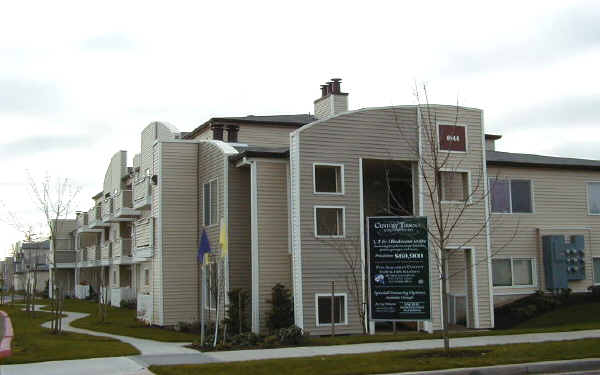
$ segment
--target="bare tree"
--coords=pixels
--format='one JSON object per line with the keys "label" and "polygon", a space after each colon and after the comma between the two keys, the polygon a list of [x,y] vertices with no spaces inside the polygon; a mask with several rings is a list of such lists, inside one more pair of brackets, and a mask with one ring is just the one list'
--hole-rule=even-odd
{"label": "bare tree", "polygon": [[[492,216],[489,211],[482,216],[483,206],[490,196],[490,188],[487,183],[487,169],[483,161],[475,167],[467,165],[470,154],[449,152],[440,146],[438,107],[430,104],[426,84],[420,89],[415,86],[415,94],[418,104],[417,111],[418,133],[417,144],[410,143],[411,137],[396,118],[397,127],[417,161],[418,176],[422,182],[421,192],[425,197],[423,204],[427,209],[428,225],[428,234],[433,248],[432,252],[441,283],[443,340],[446,353],[450,351],[450,340],[448,330],[449,320],[448,289],[447,280],[471,268],[473,273],[479,263],[491,261],[488,256],[481,257],[473,264],[453,273],[448,273],[448,262],[450,258],[471,246],[473,242],[489,233]],[[393,192],[390,177],[390,171],[386,166],[386,183],[391,201],[387,208],[387,213],[392,215],[407,216],[414,215],[412,206],[408,207],[407,202]],[[465,119],[461,118],[464,110],[457,104],[454,108],[451,122],[445,115],[444,121],[450,126],[451,141],[458,136],[454,132]],[[518,224],[514,232],[502,246],[498,246],[492,254],[498,253],[515,237],[518,229]],[[467,219],[474,211],[480,220],[474,221]],[[468,230],[463,224],[469,220]],[[464,175],[465,167],[470,171]],[[470,179],[463,184],[463,178]]]}
{"label": "bare tree", "polygon": [[[51,243],[55,244],[58,228],[60,221],[68,218],[72,211],[75,200],[80,191],[80,187],[76,186],[67,178],[57,178],[53,179],[47,174],[38,182],[28,172],[28,180],[30,188],[34,198],[34,202],[38,210],[42,213],[50,234],[50,239]],[[61,297],[65,294],[60,285],[57,285],[56,273],[56,251],[52,251],[50,259],[51,264],[50,283],[50,293],[52,309],[54,313],[51,332],[60,334],[62,325],[61,311],[62,301]],[[56,246],[51,246],[52,250]]]}

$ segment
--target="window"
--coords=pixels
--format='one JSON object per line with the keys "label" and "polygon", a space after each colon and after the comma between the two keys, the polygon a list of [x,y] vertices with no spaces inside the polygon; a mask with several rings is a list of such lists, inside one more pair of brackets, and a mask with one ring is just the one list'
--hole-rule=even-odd
{"label": "window", "polygon": [[208,226],[213,225],[217,223],[217,216],[218,192],[217,181],[216,179],[204,184],[203,188],[204,204],[204,226]]}
{"label": "window", "polygon": [[116,268],[114,271],[113,269],[113,285],[118,285],[117,274]]}
{"label": "window", "polygon": [[492,259],[492,272],[493,286],[500,287],[534,286],[534,260],[529,258],[506,258],[502,259]]}
{"label": "window", "polygon": [[339,164],[318,164],[314,163],[313,168],[314,192],[324,194],[344,194],[343,179],[343,165]]}
{"label": "window", "polygon": [[150,272],[148,268],[144,269],[144,285],[146,286],[150,286]]}
{"label": "window", "polygon": [[442,198],[443,201],[463,202],[469,199],[470,194],[469,183],[469,172],[447,171],[442,171],[440,174],[441,178]]}
{"label": "window", "polygon": [[490,179],[489,182],[491,201],[492,212],[499,213],[533,213],[532,184],[530,180],[521,180],[515,179],[511,180],[507,179]]}
{"label": "window", "polygon": [[216,309],[217,302],[218,284],[218,272],[217,263],[210,263],[206,265],[204,273],[205,280],[204,287],[205,285],[204,294],[206,303],[205,304],[205,309]]}
{"label": "window", "polygon": [[600,215],[600,182],[589,182],[588,185],[588,213],[591,215]]}
{"label": "window", "polygon": [[[326,325],[330,325],[332,316],[331,294],[316,294],[317,310],[316,316],[317,318],[317,326]],[[337,325],[342,325],[347,324],[347,301],[346,294],[336,294],[334,296],[334,307],[333,311],[334,323]]]}
{"label": "window", "polygon": [[316,237],[343,237],[345,233],[344,216],[344,207],[319,206],[315,206],[314,216],[315,214],[315,233]]}
{"label": "window", "polygon": [[600,284],[600,257],[596,257],[598,258],[593,258],[593,280],[594,284]]}

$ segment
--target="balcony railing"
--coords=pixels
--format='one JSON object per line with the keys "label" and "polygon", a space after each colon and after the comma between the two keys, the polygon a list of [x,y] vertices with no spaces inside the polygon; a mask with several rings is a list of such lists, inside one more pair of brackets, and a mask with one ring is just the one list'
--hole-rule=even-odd
{"label": "balcony railing", "polygon": [[112,256],[112,242],[104,242],[102,245],[101,254],[101,258],[103,261],[106,260],[111,260]]}
{"label": "balcony railing", "polygon": [[117,193],[113,200],[114,203],[113,212],[114,217],[122,220],[123,221],[127,221],[124,219],[131,219],[128,221],[132,221],[135,217],[139,217],[141,213],[133,208],[133,191],[129,190],[125,190]]}
{"label": "balcony railing", "polygon": [[147,176],[133,183],[133,209],[139,209],[151,206],[151,179]]}
{"label": "balcony railing", "polygon": [[154,222],[153,218],[146,218],[135,221],[135,238],[134,255],[137,257],[150,257],[153,255],[154,241]]}
{"label": "balcony railing", "polygon": [[131,257],[131,246],[132,242],[131,239],[127,238],[121,238],[114,241],[113,250],[113,256],[116,257]]}
{"label": "balcony railing", "polygon": [[87,262],[88,260],[88,252],[87,248],[86,248],[79,250],[77,253],[77,262]]}
{"label": "balcony railing", "polygon": [[74,263],[76,259],[76,252],[73,250],[55,250],[55,259],[57,264],[60,263]]}
{"label": "balcony railing", "polygon": [[101,228],[105,226],[105,225],[102,220],[102,207],[100,206],[96,206],[94,207],[88,211],[88,227],[94,229]]}
{"label": "balcony railing", "polygon": [[103,201],[102,208],[102,220],[106,223],[111,222],[111,221],[113,214],[113,199],[111,198],[107,198]]}
{"label": "balcony railing", "polygon": [[98,245],[93,245],[86,247],[86,249],[85,249],[87,253],[86,261],[94,261],[100,259],[100,246]]}
{"label": "balcony railing", "polygon": [[88,213],[86,212],[82,212],[78,214],[77,213],[76,222],[77,228],[80,228],[88,225]]}

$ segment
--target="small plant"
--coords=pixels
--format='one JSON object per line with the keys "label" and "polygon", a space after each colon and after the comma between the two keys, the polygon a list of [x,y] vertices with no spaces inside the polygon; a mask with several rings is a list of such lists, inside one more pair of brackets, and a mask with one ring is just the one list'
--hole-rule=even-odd
{"label": "small plant", "polygon": [[303,330],[295,325],[292,325],[287,328],[281,328],[278,333],[280,344],[285,345],[299,345],[304,342],[305,336]]}
{"label": "small plant", "polygon": [[180,321],[174,326],[174,330],[180,332],[189,332],[191,329],[191,324],[186,322]]}
{"label": "small plant", "polygon": [[270,300],[266,301],[272,305],[271,312],[268,314],[267,325],[271,332],[276,332],[283,328],[288,328],[294,324],[293,311],[293,304],[290,291],[280,283],[277,283],[272,289],[272,295]]}
{"label": "small plant", "polygon": [[137,309],[137,301],[132,299],[133,300],[121,300],[120,303],[120,307],[134,310]]}

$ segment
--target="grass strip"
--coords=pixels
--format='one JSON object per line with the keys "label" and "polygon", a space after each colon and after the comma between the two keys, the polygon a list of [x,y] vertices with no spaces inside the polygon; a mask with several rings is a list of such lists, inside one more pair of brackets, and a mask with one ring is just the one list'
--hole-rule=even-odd
{"label": "grass strip", "polygon": [[564,360],[596,357],[600,357],[600,339],[587,339],[570,341],[527,344],[517,344],[454,349],[456,355],[446,358],[440,350],[396,351],[349,355],[318,356],[305,358],[294,358],[197,365],[159,366],[151,366],[150,370],[158,375],[185,375],[198,374],[209,375],[246,373],[256,375],[272,375],[285,373],[287,375],[307,375],[311,374],[328,375],[355,375],[389,373],[412,371],[424,371],[468,367],[474,367],[555,360]]}
{"label": "grass strip", "polygon": [[130,345],[110,338],[65,332],[57,335],[51,334],[49,329],[41,328],[41,324],[51,319],[51,313],[37,311],[32,319],[29,313],[22,311],[22,305],[1,305],[0,309],[6,312],[11,319],[15,334],[12,344],[13,355],[0,360],[1,364],[14,364],[46,361],[133,355],[139,354],[139,351]]}

